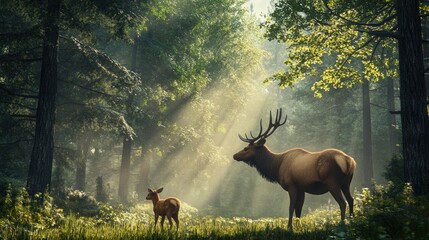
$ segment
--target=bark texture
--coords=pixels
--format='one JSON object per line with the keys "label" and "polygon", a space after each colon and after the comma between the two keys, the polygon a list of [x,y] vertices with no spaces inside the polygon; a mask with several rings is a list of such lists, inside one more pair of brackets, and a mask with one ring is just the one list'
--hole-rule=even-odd
{"label": "bark texture", "polygon": [[44,32],[41,75],[39,89],[39,95],[36,119],[35,135],[28,175],[27,184],[27,188],[30,195],[33,195],[39,192],[43,192],[50,187],[52,171],[52,167],[54,147],[54,130],[56,106],[57,84],[57,74],[59,30],[60,4],[61,1],[55,0],[48,0],[47,5],[46,17],[44,25],[45,32]]}
{"label": "bark texture", "polygon": [[411,183],[415,194],[420,195],[429,195],[429,125],[427,107],[426,92],[422,48],[422,35],[421,22],[419,12],[419,0],[397,0],[398,30],[399,37],[398,42],[399,57],[400,77],[400,92],[402,131],[403,141],[404,169],[405,180]]}

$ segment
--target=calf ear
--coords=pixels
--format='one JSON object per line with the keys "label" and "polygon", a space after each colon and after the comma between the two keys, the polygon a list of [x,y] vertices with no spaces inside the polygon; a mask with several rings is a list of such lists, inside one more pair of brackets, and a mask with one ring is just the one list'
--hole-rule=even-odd
{"label": "calf ear", "polygon": [[148,192],[152,193],[154,191],[152,189],[148,188]]}
{"label": "calf ear", "polygon": [[155,191],[158,193],[161,193],[163,190],[163,188],[161,188]]}

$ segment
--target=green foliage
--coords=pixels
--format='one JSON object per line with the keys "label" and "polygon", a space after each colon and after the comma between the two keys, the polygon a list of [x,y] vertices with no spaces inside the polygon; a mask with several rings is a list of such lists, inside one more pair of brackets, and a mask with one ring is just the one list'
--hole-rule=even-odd
{"label": "green foliage", "polygon": [[401,186],[405,183],[404,172],[404,161],[402,155],[398,154],[394,156],[393,156],[387,165],[385,171],[383,175],[386,180],[390,181],[396,186]]}
{"label": "green foliage", "polygon": [[355,216],[341,224],[339,217],[339,211],[337,205],[327,205],[322,208],[316,209],[300,219],[293,219],[294,232],[287,230],[287,218],[271,218],[253,219],[241,217],[216,217],[199,215],[196,209],[184,203],[179,214],[181,222],[179,230],[168,230],[168,220],[164,231],[153,229],[154,218],[151,204],[141,204],[126,208],[122,205],[113,206],[106,204],[100,205],[98,214],[93,217],[85,217],[72,214],[63,215],[61,209],[55,208],[52,204],[52,197],[46,194],[38,195],[31,200],[25,190],[19,189],[14,197],[11,188],[8,189],[2,203],[2,214],[0,218],[0,226],[1,238],[6,239],[329,239],[427,239],[429,232],[429,199],[420,197],[413,197],[411,186],[405,185],[402,192],[396,195],[390,195],[390,186],[374,185],[373,190],[365,189],[355,195]]}
{"label": "green foliage", "polygon": [[8,233],[28,233],[39,230],[43,231],[49,228],[56,227],[62,223],[64,216],[61,209],[54,207],[53,203],[53,199],[47,192],[43,193],[37,193],[34,197],[30,197],[24,188],[17,189],[16,193],[12,194],[12,189],[10,186],[6,191],[4,198],[2,200],[1,208],[2,218],[0,218],[0,229],[3,234],[2,237],[9,240]]}
{"label": "green foliage", "polygon": [[[133,136],[133,144],[139,152],[133,151],[131,170],[137,170],[142,158],[145,162],[161,160],[165,163],[181,149],[191,145],[198,156],[189,159],[179,158],[182,162],[203,164],[208,158],[211,164],[228,161],[217,141],[228,133],[228,126],[237,110],[242,107],[249,95],[243,93],[242,87],[249,87],[251,83],[247,81],[259,63],[262,53],[257,45],[259,40],[257,25],[242,6],[245,0],[163,1],[109,1],[74,1],[64,0],[62,4],[61,13],[58,73],[58,91],[56,107],[54,173],[51,187],[56,188],[76,185],[75,167],[86,168],[86,190],[95,191],[95,177],[103,175],[107,184],[116,189],[117,158],[113,157],[118,152],[118,137],[122,137],[124,131]],[[28,168],[28,157],[31,153],[34,129],[34,118],[40,72],[41,48],[43,32],[41,28],[44,17],[44,8],[37,3],[10,1],[0,5],[0,18],[2,25],[0,37],[0,150],[4,166],[0,171],[0,178],[10,182],[14,180],[24,187]],[[204,116],[202,120],[196,119],[202,125],[189,122],[179,122],[176,118],[191,101],[194,116]],[[210,173],[201,170],[193,182],[196,187],[209,181]],[[198,142],[207,141],[207,150],[203,150]],[[210,92],[213,86],[226,91]],[[155,152],[164,158],[150,156],[150,152]],[[226,102],[231,108],[227,111],[223,111]],[[134,65],[130,56],[136,54]],[[133,172],[132,177],[140,173]],[[205,192],[211,190],[205,186]]]}
{"label": "green foliage", "polygon": [[[227,0],[205,1],[174,1],[177,8],[166,13],[163,19],[149,22],[147,30],[142,32],[138,42],[138,61],[137,71],[142,73],[143,85],[151,89],[149,96],[137,96],[134,101],[142,103],[143,114],[136,114],[130,124],[135,128],[137,136],[135,144],[143,144],[141,155],[145,165],[152,170],[145,176],[139,176],[140,179],[150,176],[150,182],[157,184],[168,184],[173,188],[178,187],[176,194],[192,191],[197,193],[196,199],[211,194],[210,181],[216,176],[212,169],[225,165],[231,156],[226,156],[221,139],[228,134],[224,127],[231,125],[237,113],[251,95],[242,91],[254,88],[253,83],[245,80],[254,77],[250,74],[258,65],[262,52],[258,47],[258,31],[257,26],[242,7],[242,1]],[[171,174],[171,165],[180,168],[187,165],[198,166]],[[146,190],[146,186],[137,186],[139,195]],[[187,185],[186,190],[178,186]],[[228,105],[228,111],[224,110]],[[167,181],[165,175],[169,176]]]}
{"label": "green foliage", "polygon": [[[310,76],[317,77],[317,81],[313,84],[312,89],[319,98],[323,92],[339,88],[349,88],[358,83],[362,83],[362,78],[375,82],[386,77],[396,77],[397,62],[394,44],[390,38],[382,38],[373,33],[395,28],[392,16],[395,10],[392,1],[353,1],[352,3],[341,0],[330,1],[322,0],[316,1],[279,1],[275,9],[263,25],[267,30],[265,36],[270,40],[277,40],[288,44],[288,57],[285,61],[287,70],[275,74],[266,80],[267,82],[277,80],[282,87],[289,87],[298,81],[303,80]],[[386,57],[387,52],[390,57]]]}
{"label": "green foliage", "polygon": [[403,185],[405,184],[404,169],[404,160],[402,156],[403,155],[397,154],[392,157],[385,168],[385,173],[384,171],[383,176],[389,183],[389,191],[392,196],[399,194],[403,191]]}
{"label": "green foliage", "polygon": [[98,214],[99,210],[99,206],[96,200],[85,192],[77,190],[70,188],[59,190],[56,194],[55,203],[67,213],[72,213],[77,214],[81,216],[94,216]]}
{"label": "green foliage", "polygon": [[360,237],[364,239],[426,239],[429,235],[429,197],[415,197],[409,184],[403,185],[402,191],[399,193],[392,192],[393,184],[389,183],[387,186],[379,185],[374,185],[373,190],[363,189],[361,193],[355,198],[356,202],[356,214],[351,222],[350,226],[346,228],[346,234],[350,237]]}
{"label": "green foliage", "polygon": [[[331,231],[332,225],[324,219],[329,212],[323,211],[316,217],[305,218],[295,222],[295,232],[287,231],[287,219],[281,218],[269,218],[254,220],[246,218],[231,217],[230,218],[203,216],[198,216],[194,209],[185,204],[180,213],[181,225],[178,232],[174,230],[168,230],[168,226],[165,225],[165,230],[161,231],[159,225],[157,230],[153,229],[153,218],[152,205],[146,204],[127,209],[120,209],[110,206],[105,205],[102,215],[94,218],[82,217],[77,217],[73,214],[67,216],[61,224],[55,228],[47,229],[43,231],[19,232],[14,229],[4,229],[3,233],[3,237],[7,236],[10,239],[58,239],[213,239],[287,239],[291,238],[308,239],[324,239],[328,237]],[[312,222],[316,220],[315,224]]]}
{"label": "green foliage", "polygon": [[[120,1],[70,1],[66,0],[61,2],[60,42],[58,74],[59,78],[58,89],[55,145],[59,148],[55,152],[55,160],[66,165],[76,156],[71,149],[76,147],[75,143],[79,141],[78,135],[84,134],[98,136],[108,133],[121,133],[118,121],[125,104],[123,100],[131,93],[139,92],[140,79],[136,74],[130,71],[122,64],[93,46],[101,39],[110,39],[127,38],[130,31],[143,23],[139,14],[146,6],[146,2],[136,1],[128,1],[124,3]],[[28,169],[28,159],[33,145],[35,112],[37,104],[43,36],[43,22],[45,18],[47,1],[32,2],[4,1],[0,4],[0,21],[2,25],[0,32],[0,148],[3,166],[0,172],[0,179],[6,178],[9,182],[15,179],[20,181],[20,186],[24,185]],[[69,170],[70,166],[66,166],[63,170]]]}

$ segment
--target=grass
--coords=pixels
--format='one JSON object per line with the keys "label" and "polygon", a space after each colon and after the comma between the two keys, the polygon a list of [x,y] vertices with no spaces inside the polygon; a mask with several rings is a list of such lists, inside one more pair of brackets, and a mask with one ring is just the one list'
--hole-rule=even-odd
{"label": "grass", "polygon": [[61,223],[56,226],[48,228],[44,227],[36,228],[30,231],[23,228],[1,225],[2,239],[113,239],[233,239],[327,239],[332,233],[339,220],[335,215],[339,216],[339,212],[328,211],[328,209],[315,211],[314,213],[294,221],[294,232],[287,230],[287,218],[274,218],[252,219],[237,217],[229,218],[206,216],[199,216],[190,210],[185,208],[181,216],[181,225],[177,232],[174,227],[170,231],[166,220],[163,232],[158,225],[157,229],[152,228],[154,223],[150,205],[146,204],[144,205],[138,205],[129,212],[123,212],[119,214],[117,219],[112,219],[106,221],[92,217],[78,217],[72,214],[65,216]]}
{"label": "grass", "polygon": [[69,205],[77,208],[65,214],[52,204],[52,198],[30,200],[24,191],[20,191],[14,199],[11,194],[7,194],[2,200],[3,205],[0,205],[0,239],[104,239],[220,239],[393,239],[429,239],[429,196],[414,197],[411,188],[408,184],[403,189],[391,187],[394,185],[376,185],[373,190],[364,189],[359,193],[355,193],[355,215],[352,219],[348,219],[344,222],[340,222],[338,206],[334,204],[315,210],[299,219],[294,219],[293,226],[294,232],[287,229],[287,218],[272,218],[252,219],[240,217],[219,217],[199,215],[196,209],[183,203],[180,214],[181,225],[178,231],[168,229],[168,223],[166,219],[164,232],[159,225],[157,229],[153,229],[154,219],[151,204],[138,204],[132,207],[114,206],[103,204],[96,205],[98,214],[84,217],[78,210],[85,209],[86,213],[93,213],[82,206],[83,202]]}
{"label": "grass", "polygon": [[63,225],[57,228],[45,229],[39,229],[28,235],[23,232],[12,233],[5,239],[297,239],[326,239],[333,232],[328,228],[323,227],[319,229],[306,229],[304,224],[298,224],[302,227],[297,227],[294,233],[288,231],[286,225],[287,219],[266,219],[258,220],[227,218],[197,217],[191,221],[185,221],[176,233],[176,229],[170,230],[167,228],[163,231],[159,228],[154,231],[152,223],[146,224],[112,224],[92,225],[82,219],[76,219],[68,218]]}

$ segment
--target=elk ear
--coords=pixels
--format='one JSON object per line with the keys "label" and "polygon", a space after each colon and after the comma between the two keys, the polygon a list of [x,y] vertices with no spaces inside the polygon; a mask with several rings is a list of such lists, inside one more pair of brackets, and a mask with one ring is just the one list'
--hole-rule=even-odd
{"label": "elk ear", "polygon": [[149,188],[148,187],[148,192],[151,192],[149,193],[153,192],[153,190]]}
{"label": "elk ear", "polygon": [[266,140],[265,138],[261,138],[257,143],[256,141],[256,145],[259,147],[261,147],[265,144]]}
{"label": "elk ear", "polygon": [[161,193],[163,190],[163,188],[158,188],[160,189],[156,190],[157,193]]}

